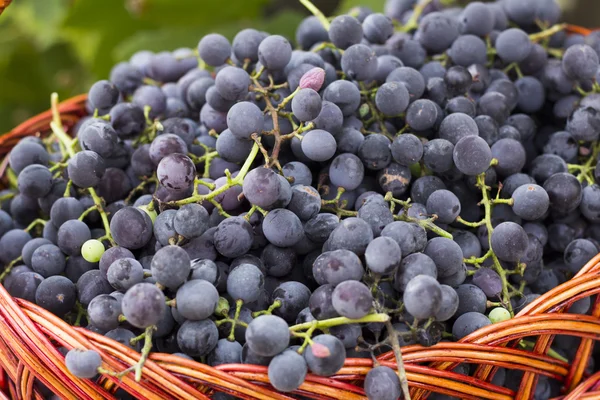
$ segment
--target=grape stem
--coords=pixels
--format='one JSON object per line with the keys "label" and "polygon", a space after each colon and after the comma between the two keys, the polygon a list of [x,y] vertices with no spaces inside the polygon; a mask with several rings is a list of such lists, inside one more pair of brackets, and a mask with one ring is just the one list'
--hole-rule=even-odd
{"label": "grape stem", "polygon": [[88,192],[92,198],[94,202],[95,206],[100,214],[104,229],[106,233],[105,235],[107,239],[108,239],[112,246],[116,246],[116,242],[114,241],[110,232],[110,224],[106,213],[103,207],[103,201],[97,194],[94,188],[87,188]]}
{"label": "grape stem", "polygon": [[537,33],[529,35],[529,39],[533,42],[536,42],[543,39],[547,37],[549,37],[567,28],[567,24],[562,23],[564,24],[557,24],[547,29],[541,31]]}
{"label": "grape stem", "polygon": [[314,325],[320,330],[329,328],[341,325],[362,323],[381,322],[389,321],[390,317],[384,313],[371,313],[359,319],[351,319],[344,317],[337,317],[324,320],[320,320],[316,322],[312,321],[294,325],[289,328],[290,332],[297,332],[310,329]]}
{"label": "grape stem", "polygon": [[502,281],[502,304],[510,313],[512,318],[514,313],[510,299],[511,297],[508,290],[509,286],[507,279],[507,272],[501,265],[499,260],[492,249],[492,245],[491,241],[493,229],[491,217],[493,204],[507,204],[512,205],[513,199],[500,199],[498,196],[494,199],[490,199],[488,192],[491,188],[485,184],[485,172],[477,176],[477,186],[481,189],[482,199],[479,204],[484,206],[484,218],[478,222],[468,222],[459,217],[457,221],[469,227],[474,227],[485,226],[488,233],[489,250],[480,258],[476,258],[464,259],[464,263],[478,266],[491,257],[493,268],[500,277]]}
{"label": "grape stem", "polygon": [[261,315],[268,315],[272,314],[273,311],[281,306],[281,301],[278,300],[274,301],[272,305],[271,304],[267,310],[264,310],[255,312],[252,314],[254,318],[255,318]]}
{"label": "grape stem", "polygon": [[234,341],[235,339],[235,331],[236,325],[238,321],[243,303],[243,301],[239,299],[237,300],[236,301],[236,308],[233,320],[232,319],[230,333],[228,337],[229,342],[230,341]]}
{"label": "grape stem", "polygon": [[23,260],[22,256],[20,256],[10,262],[5,269],[0,275],[0,282],[2,282],[5,277],[9,274],[14,266]]}
{"label": "grape stem", "polygon": [[243,179],[248,172],[258,153],[259,149],[257,144],[255,142],[247,159],[235,178],[232,178],[231,181],[207,194],[199,195],[193,195],[188,198],[176,201],[167,202],[164,204],[171,206],[181,206],[186,204],[197,203],[204,201],[208,201],[225,192],[232,187],[236,185],[242,186],[243,182]]}
{"label": "grape stem", "polygon": [[330,24],[328,20],[322,12],[309,0],[299,0],[301,4],[305,7],[320,21],[324,28],[328,31],[330,27]]}
{"label": "grape stem", "polygon": [[31,231],[33,229],[37,226],[40,225],[45,226],[47,222],[48,221],[39,218],[37,219],[36,219],[27,226],[24,230],[27,232]]}
{"label": "grape stem", "polygon": [[418,21],[424,10],[426,6],[430,4],[433,0],[424,0],[415,5],[412,14],[410,18],[405,25],[401,26],[400,31],[403,32],[409,32],[414,29],[418,28]]}
{"label": "grape stem", "polygon": [[[144,339],[144,345],[142,349],[140,360],[135,364],[123,371],[115,374],[115,373],[104,371],[105,373],[121,378],[131,372],[135,370],[135,379],[137,383],[141,380],[142,372],[145,363],[149,356],[150,352],[152,348],[152,339],[153,333],[157,326],[151,326],[146,328],[145,333],[141,335]],[[140,340],[142,339],[135,338],[131,340]]]}
{"label": "grape stem", "polygon": [[400,380],[401,385],[404,399],[411,400],[406,373],[402,357],[401,350],[396,330],[394,328],[390,320],[384,321],[388,333],[388,337],[393,350],[397,365],[397,373]]}

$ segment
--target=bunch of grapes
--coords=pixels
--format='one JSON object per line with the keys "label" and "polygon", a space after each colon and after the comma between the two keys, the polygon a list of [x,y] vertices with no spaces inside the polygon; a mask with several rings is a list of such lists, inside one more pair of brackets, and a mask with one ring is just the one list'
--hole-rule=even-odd
{"label": "bunch of grapes", "polygon": [[[270,384],[284,393],[300,388],[308,372],[326,377],[336,374],[349,356],[370,358],[411,343],[430,346],[442,340],[458,340],[487,325],[507,320],[537,297],[574,276],[600,249],[600,176],[595,167],[600,150],[599,34],[567,35],[555,0],[472,2],[464,8],[446,7],[446,1],[387,0],[384,14],[362,7],[328,19],[306,0],[300,0],[314,12],[297,27],[295,41],[253,29],[243,29],[231,41],[216,32],[202,37],[197,48],[153,53],[143,50],[113,68],[109,79],[94,83],[88,94],[88,114],[73,129],[74,139],[63,130],[54,95],[52,133],[48,138],[23,138],[8,156],[13,186],[0,193],[0,279],[11,295],[31,301],[66,320],[142,351],[141,361],[125,371],[106,371],[97,352],[72,349],[66,355],[66,366],[77,377],[94,378],[98,372],[121,376],[134,370],[138,379],[149,351],[170,353],[212,365],[244,363],[268,366]],[[367,375],[363,386],[370,400],[386,400],[408,395],[400,358],[398,372],[378,364]],[[542,376],[535,397],[543,400],[560,394],[559,382]],[[492,383],[515,389],[521,372],[499,369]],[[577,348],[569,338],[556,338],[552,354],[564,360]],[[577,301],[569,312],[584,314],[590,309],[590,298]],[[466,375],[475,370],[462,363],[455,371]]]}

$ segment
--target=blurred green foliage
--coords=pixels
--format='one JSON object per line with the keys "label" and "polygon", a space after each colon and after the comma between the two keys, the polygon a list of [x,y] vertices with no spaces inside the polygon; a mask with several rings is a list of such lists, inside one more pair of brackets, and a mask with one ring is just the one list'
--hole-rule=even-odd
{"label": "blurred green foliage", "polygon": [[[251,27],[283,35],[293,39],[296,26],[307,13],[295,0],[228,0],[224,1],[206,0],[17,0],[12,3],[0,17],[0,133],[5,132],[31,116],[48,108],[50,92],[57,91],[62,99],[85,92],[94,81],[108,77],[110,69],[115,63],[126,59],[139,50],[146,49],[154,51],[171,50],[182,47],[195,47],[203,34],[218,31],[231,39],[240,28]],[[320,2],[322,7],[341,12],[359,4],[368,6],[375,10],[383,10],[384,0],[325,0]]]}

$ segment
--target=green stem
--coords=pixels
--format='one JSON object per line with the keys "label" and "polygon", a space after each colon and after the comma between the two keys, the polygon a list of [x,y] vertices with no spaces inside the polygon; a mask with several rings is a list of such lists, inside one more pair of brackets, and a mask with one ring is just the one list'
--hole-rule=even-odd
{"label": "green stem", "polygon": [[328,20],[322,12],[309,0],[299,0],[301,4],[305,7],[320,21],[324,28],[328,31],[330,27],[330,24]]}
{"label": "green stem", "polygon": [[116,241],[115,243],[110,232],[110,224],[106,213],[103,206],[103,201],[97,194],[94,188],[87,188],[88,192],[94,201],[95,206],[100,214],[106,234],[107,238],[111,244],[111,245],[116,246]]}
{"label": "green stem", "polygon": [[51,109],[53,118],[50,124],[50,126],[54,134],[63,145],[64,145],[65,149],[70,157],[74,157],[75,153],[73,146],[73,139],[64,131],[58,108],[58,93],[52,93],[51,98]]}
{"label": "green stem", "polygon": [[403,393],[405,399],[409,400],[411,399],[405,370],[402,357],[401,350],[396,330],[394,329],[393,325],[389,319],[385,323],[385,324],[395,357],[397,365],[397,371],[400,381]]}
{"label": "green stem", "polygon": [[24,230],[27,232],[31,231],[34,228],[38,225],[46,226],[47,221],[44,220],[39,218],[37,219],[36,219],[27,226]]}
{"label": "green stem", "polygon": [[557,24],[549,28],[537,33],[529,35],[529,39],[533,42],[535,42],[543,39],[563,30],[567,27],[567,24],[562,23],[564,24]]}
{"label": "green stem", "polygon": [[22,256],[20,256],[10,262],[5,269],[0,275],[0,282],[2,282],[5,277],[10,273],[12,269],[15,265],[23,260]]}
{"label": "green stem", "polygon": [[250,153],[250,154],[236,177],[232,179],[231,184],[226,184],[205,195],[193,195],[188,198],[176,201],[167,202],[166,204],[174,206],[181,206],[187,204],[196,203],[213,199],[218,195],[223,193],[235,185],[242,185],[244,177],[248,172],[259,150],[258,146],[255,142]]}
{"label": "green stem", "polygon": [[427,5],[433,1],[431,0],[423,0],[414,7],[413,12],[410,18],[405,25],[400,28],[400,32],[408,32],[418,27],[418,22],[419,18]]}
{"label": "green stem", "polygon": [[[317,321],[316,325],[316,329],[320,330],[337,326],[341,325],[362,323],[381,322],[385,322],[389,320],[390,316],[384,313],[373,313],[359,319],[351,319],[344,317],[337,317],[329,319]],[[291,332],[295,332],[302,331],[306,330],[312,327],[314,321],[310,321],[292,326],[289,328]]]}

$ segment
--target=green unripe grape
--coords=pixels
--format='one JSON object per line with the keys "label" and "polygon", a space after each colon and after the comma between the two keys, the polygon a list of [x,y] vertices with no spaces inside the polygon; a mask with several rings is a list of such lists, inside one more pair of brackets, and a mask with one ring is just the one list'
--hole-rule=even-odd
{"label": "green unripe grape", "polygon": [[154,223],[157,217],[157,212],[155,211],[153,206],[151,207],[148,206],[150,205],[143,205],[137,207],[142,210],[148,214],[152,221],[152,223]]}
{"label": "green unripe grape", "polygon": [[104,247],[103,243],[98,240],[94,239],[90,239],[85,242],[82,247],[81,250],[82,257],[87,261],[91,263],[99,262],[101,258],[105,251],[105,247]]}
{"label": "green unripe grape", "polygon": [[496,323],[505,321],[510,319],[511,317],[510,312],[504,308],[502,307],[497,307],[493,309],[492,309],[489,314],[489,318],[492,323]]}

